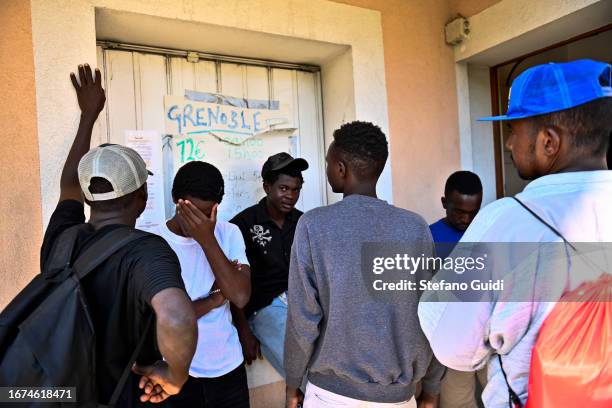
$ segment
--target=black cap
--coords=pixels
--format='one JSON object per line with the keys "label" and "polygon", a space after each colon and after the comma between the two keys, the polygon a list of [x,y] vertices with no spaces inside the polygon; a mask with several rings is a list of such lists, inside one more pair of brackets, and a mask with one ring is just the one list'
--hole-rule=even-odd
{"label": "black cap", "polygon": [[268,175],[273,172],[281,170],[291,166],[293,168],[299,171],[305,171],[309,167],[308,163],[305,159],[299,158],[294,158],[286,152],[282,152],[271,156],[267,159],[262,168],[261,174],[263,179],[266,179]]}

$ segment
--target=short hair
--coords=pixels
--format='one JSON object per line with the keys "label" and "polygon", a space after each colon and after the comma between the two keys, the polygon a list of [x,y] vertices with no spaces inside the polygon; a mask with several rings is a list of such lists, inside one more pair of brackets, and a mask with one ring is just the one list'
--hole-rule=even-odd
{"label": "short hair", "polygon": [[612,97],[605,97],[568,109],[537,116],[532,118],[532,123],[536,131],[545,127],[553,127],[564,129],[570,135],[572,146],[577,149],[586,149],[587,152],[594,155],[604,155],[607,153],[612,132]]}
{"label": "short hair", "polygon": [[267,172],[266,175],[262,177],[264,182],[270,185],[274,184],[278,179],[282,175],[286,175],[291,177],[298,178],[303,185],[304,181],[302,172],[291,165],[276,171]]}
{"label": "short hair", "polygon": [[[86,203],[90,206],[92,210],[100,212],[109,212],[125,210],[131,203],[134,198],[135,194],[143,188],[144,185],[133,192],[118,198],[98,201],[90,201],[85,199]],[[112,184],[104,178],[100,177],[92,177],[90,180],[89,191],[93,194],[101,194],[114,191]]]}
{"label": "short hair", "polygon": [[480,178],[474,173],[470,171],[458,171],[451,174],[446,181],[444,193],[447,198],[454,190],[461,194],[472,195],[481,194],[483,190],[482,184]]}
{"label": "short hair", "polygon": [[343,158],[360,179],[379,177],[383,170],[388,157],[388,144],[385,135],[379,127],[369,122],[359,121],[354,121],[343,125],[338,129],[333,132],[334,146],[340,153]]}
{"label": "short hair", "polygon": [[193,161],[187,163],[179,169],[174,179],[172,190],[172,195],[175,200],[184,199],[189,196],[206,201],[213,201],[217,203],[221,203],[224,193],[224,181],[221,173],[218,168],[209,163],[200,161]]}

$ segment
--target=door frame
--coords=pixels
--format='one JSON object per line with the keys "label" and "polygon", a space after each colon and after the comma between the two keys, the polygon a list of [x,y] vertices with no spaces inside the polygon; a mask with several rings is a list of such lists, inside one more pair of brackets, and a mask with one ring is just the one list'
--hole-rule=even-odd
{"label": "door frame", "polygon": [[[511,63],[515,63],[511,73],[519,66],[521,62],[528,58],[556,48],[588,38],[595,36],[604,32],[612,30],[612,23],[601,27],[539,49],[505,61],[489,68],[490,78],[491,100],[491,107],[493,116],[501,115],[500,98],[498,82],[499,80],[497,71],[500,67]],[[504,198],[504,193],[503,154],[503,143],[501,131],[501,126],[499,122],[493,122],[494,154],[496,189],[497,199]]]}
{"label": "door frame", "polygon": [[[101,61],[103,80],[104,85],[109,83],[108,71],[107,51],[117,51],[157,55],[165,58],[166,70],[166,92],[170,95],[172,86],[171,71],[169,66],[170,58],[184,58],[190,62],[208,61],[215,63],[217,83],[216,93],[221,91],[220,81],[221,77],[221,64],[224,63],[259,67],[267,69],[268,81],[268,99],[273,100],[272,69],[278,69],[305,72],[313,75],[314,83],[314,98],[316,121],[316,126],[312,136],[316,137],[315,145],[313,149],[318,157],[317,163],[311,163],[310,167],[317,170],[318,176],[315,185],[319,185],[318,202],[322,205],[328,205],[330,201],[325,173],[325,145],[324,120],[321,67],[312,64],[292,63],[270,60],[249,58],[207,53],[202,51],[192,51],[109,41],[97,39],[96,44],[99,50],[98,57]],[[102,134],[100,142],[111,142],[111,133],[107,124],[110,123],[110,110],[105,107],[104,112],[106,125],[99,130]]]}

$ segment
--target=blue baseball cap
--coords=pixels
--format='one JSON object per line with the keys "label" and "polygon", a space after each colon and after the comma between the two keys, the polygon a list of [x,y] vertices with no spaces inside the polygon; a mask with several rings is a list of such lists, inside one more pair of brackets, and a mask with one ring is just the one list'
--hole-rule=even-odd
{"label": "blue baseball cap", "polygon": [[612,97],[612,68],[610,64],[587,59],[583,59],[565,63],[551,63],[535,66],[525,71],[513,81],[509,97],[508,109],[505,115],[480,118],[479,121],[496,121],[520,119],[559,111],[575,107],[600,98]]}

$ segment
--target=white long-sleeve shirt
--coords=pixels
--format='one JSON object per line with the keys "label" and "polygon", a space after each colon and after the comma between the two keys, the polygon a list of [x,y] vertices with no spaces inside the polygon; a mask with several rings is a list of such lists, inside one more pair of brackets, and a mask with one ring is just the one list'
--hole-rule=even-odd
{"label": "white long-sleeve shirt", "polygon": [[[443,365],[459,370],[472,371],[488,365],[488,383],[482,395],[486,408],[504,408],[508,406],[508,392],[495,354],[502,354],[504,367],[513,390],[520,396],[524,403],[527,398],[527,388],[531,354],[541,325],[554,306],[555,302],[470,302],[422,302],[419,306],[419,317],[421,326],[429,341],[436,357]],[[553,174],[542,177],[530,183],[517,197],[530,208],[554,227],[570,242],[612,242],[612,171],[591,171]],[[492,203],[481,210],[464,235],[460,242],[558,242],[562,239],[511,198],[504,198]],[[584,273],[576,273],[574,264],[568,260],[559,260],[560,268],[544,268],[545,273],[555,273],[554,279],[563,279],[562,284],[566,291],[573,290],[586,280]]]}

